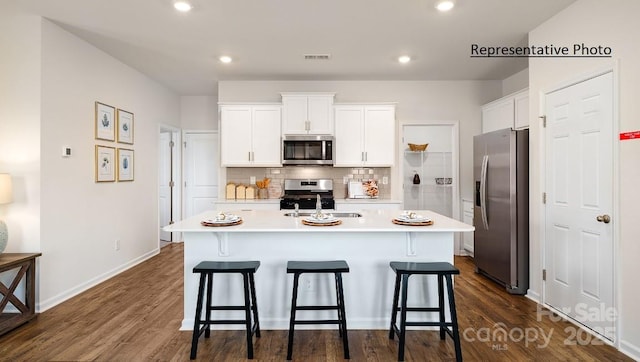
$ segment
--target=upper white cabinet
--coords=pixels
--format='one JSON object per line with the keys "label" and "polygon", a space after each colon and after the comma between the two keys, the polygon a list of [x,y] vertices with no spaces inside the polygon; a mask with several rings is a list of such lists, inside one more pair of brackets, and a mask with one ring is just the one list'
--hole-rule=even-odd
{"label": "upper white cabinet", "polygon": [[387,167],[393,165],[395,157],[395,106],[391,105],[335,105],[335,149],[336,157],[334,165],[340,167],[367,166]]}
{"label": "upper white cabinet", "polygon": [[281,93],[283,106],[282,135],[319,134],[333,134],[333,106],[335,93]]}
{"label": "upper white cabinet", "polygon": [[528,106],[529,102],[528,90],[523,90],[487,104],[482,107],[482,133],[486,133],[505,128],[520,129],[529,127],[529,110]]}
{"label": "upper white cabinet", "polygon": [[281,107],[277,105],[220,105],[220,128],[221,166],[268,167],[277,167],[281,166],[280,144],[281,140],[280,128],[281,124]]}

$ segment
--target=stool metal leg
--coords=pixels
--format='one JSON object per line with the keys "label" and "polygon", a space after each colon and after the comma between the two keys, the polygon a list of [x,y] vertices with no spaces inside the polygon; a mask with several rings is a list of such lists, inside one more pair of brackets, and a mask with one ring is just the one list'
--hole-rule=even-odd
{"label": "stool metal leg", "polygon": [[206,304],[204,310],[206,314],[205,317],[206,326],[205,327],[205,338],[210,338],[211,328],[211,312],[210,307],[212,304],[213,276],[214,277],[213,273],[206,273],[208,277],[207,282],[207,291]]}
{"label": "stool metal leg", "polygon": [[253,359],[253,355],[252,332],[251,314],[250,293],[248,277],[248,273],[242,273],[243,278],[244,290],[244,297],[245,303],[244,307],[245,315],[246,339],[247,345],[247,359]]}
{"label": "stool metal leg", "polygon": [[398,302],[399,294],[400,290],[401,276],[399,273],[396,273],[393,302],[392,306],[392,310],[391,321],[389,331],[389,339],[394,339],[395,331],[394,330],[397,318]]}
{"label": "stool metal leg", "polygon": [[[341,321],[343,320],[344,316],[342,315],[342,311],[339,306],[340,306],[340,290],[338,282],[338,277],[339,273],[334,273],[335,284],[336,294],[336,304],[338,307],[337,311],[338,315],[338,320]],[[341,338],[344,332],[342,328],[342,323],[338,324],[339,328],[338,329],[339,335]]]}
{"label": "stool metal leg", "polygon": [[291,310],[289,330],[288,343],[287,356],[287,360],[292,360],[292,353],[294,334],[294,328],[296,316],[297,299],[298,289],[298,285],[300,273],[294,273],[294,280],[292,297]]}
{"label": "stool metal leg", "polygon": [[441,274],[437,276],[438,286],[438,301],[439,321],[440,325],[439,327],[440,335],[440,339],[444,341],[445,337],[447,328],[445,325],[446,320],[445,319],[444,291],[443,282],[444,276]]}
{"label": "stool metal leg", "polygon": [[407,303],[408,283],[409,275],[405,274],[402,277],[402,289],[401,304],[400,329],[399,342],[398,361],[404,361],[404,354],[406,331]]}
{"label": "stool metal leg", "polygon": [[341,323],[342,334],[344,354],[344,359],[350,359],[348,340],[347,332],[346,315],[344,299],[343,291],[342,274],[340,273],[336,273],[337,283],[338,284],[337,293],[339,295],[338,306],[338,313]]}
{"label": "stool metal leg", "polygon": [[446,276],[447,284],[447,288],[449,303],[450,312],[452,321],[452,336],[454,341],[454,345],[456,357],[457,362],[462,362],[461,346],[457,318],[457,314],[455,306],[455,301],[451,275],[447,274]]}
{"label": "stool metal leg", "polygon": [[252,307],[254,319],[254,322],[256,327],[255,331],[256,335],[257,338],[261,337],[260,332],[260,326],[258,314],[258,308],[255,287],[254,273],[249,273],[249,279],[251,295],[252,303]]}
{"label": "stool metal leg", "polygon": [[201,272],[198,293],[196,309],[196,313],[194,319],[194,326],[193,330],[191,351],[190,355],[190,359],[196,359],[198,341],[200,334],[200,322],[202,307],[204,292],[206,274]]}

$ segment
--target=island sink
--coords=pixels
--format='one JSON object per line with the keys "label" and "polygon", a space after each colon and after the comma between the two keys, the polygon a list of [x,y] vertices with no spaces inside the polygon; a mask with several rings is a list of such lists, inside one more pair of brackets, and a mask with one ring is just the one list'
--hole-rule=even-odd
{"label": "island sink", "polygon": [[[340,217],[345,218],[355,218],[362,217],[362,213],[352,212],[332,212],[328,214],[330,214],[334,216],[340,218]],[[284,216],[293,217],[297,216],[302,217],[307,217],[312,215],[316,213],[314,212],[300,212],[296,214],[295,212],[288,212],[283,214]]]}

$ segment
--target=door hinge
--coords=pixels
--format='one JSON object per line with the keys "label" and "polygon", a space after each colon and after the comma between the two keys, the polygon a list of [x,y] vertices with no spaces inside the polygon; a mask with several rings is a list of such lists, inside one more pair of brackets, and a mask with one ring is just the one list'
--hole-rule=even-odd
{"label": "door hinge", "polygon": [[183,147],[186,148],[187,146],[187,142],[185,142],[187,141],[183,142]]}
{"label": "door hinge", "polygon": [[543,192],[542,195],[542,200],[543,204],[546,204],[547,199],[547,195],[546,192]]}
{"label": "door hinge", "polygon": [[542,272],[542,280],[545,281],[546,281],[546,269],[543,269]]}
{"label": "door hinge", "polygon": [[174,141],[170,141],[169,145],[172,149],[175,145],[175,142]]}
{"label": "door hinge", "polygon": [[546,128],[546,115],[541,116],[538,118],[541,118],[543,122],[543,128]]}
{"label": "door hinge", "polygon": [[169,187],[174,187],[175,185],[174,181],[170,181],[169,183]]}

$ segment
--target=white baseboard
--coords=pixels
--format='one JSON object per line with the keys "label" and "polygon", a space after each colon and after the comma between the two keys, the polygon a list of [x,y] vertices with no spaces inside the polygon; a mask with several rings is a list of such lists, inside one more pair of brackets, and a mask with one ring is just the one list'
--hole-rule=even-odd
{"label": "white baseboard", "polygon": [[154,256],[159,254],[160,250],[157,248],[136,258],[126,263],[96,277],[46,300],[36,303],[36,312],[41,313],[75,296],[109,279],[145,261]]}
{"label": "white baseboard", "polygon": [[640,361],[640,346],[637,346],[629,342],[622,340],[620,342],[619,351],[623,353],[633,359],[637,361]]}
{"label": "white baseboard", "polygon": [[526,294],[525,297],[539,304],[541,304],[541,301],[540,294],[530,289],[528,289]]}

